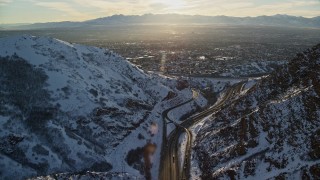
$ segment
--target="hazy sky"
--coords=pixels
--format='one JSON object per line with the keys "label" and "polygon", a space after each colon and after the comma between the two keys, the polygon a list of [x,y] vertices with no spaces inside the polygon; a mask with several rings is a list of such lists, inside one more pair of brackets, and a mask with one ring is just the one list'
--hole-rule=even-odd
{"label": "hazy sky", "polygon": [[0,23],[26,23],[41,22],[64,21],[80,21],[113,15],[113,14],[140,15],[148,13],[160,14],[167,13],[210,15],[245,16],[273,15],[276,14],[285,14],[308,17],[320,16],[320,0],[62,0],[58,1],[46,0],[0,0]]}

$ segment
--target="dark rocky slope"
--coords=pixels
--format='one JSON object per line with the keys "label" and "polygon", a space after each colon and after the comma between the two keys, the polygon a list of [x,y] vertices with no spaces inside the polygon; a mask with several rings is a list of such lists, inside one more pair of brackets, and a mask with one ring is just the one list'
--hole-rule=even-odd
{"label": "dark rocky slope", "polygon": [[260,81],[245,94],[239,97],[218,113],[213,115],[203,126],[196,138],[194,149],[194,160],[199,162],[199,166],[202,172],[202,179],[320,179],[320,44],[311,49],[299,54],[288,64],[278,69],[271,74]]}

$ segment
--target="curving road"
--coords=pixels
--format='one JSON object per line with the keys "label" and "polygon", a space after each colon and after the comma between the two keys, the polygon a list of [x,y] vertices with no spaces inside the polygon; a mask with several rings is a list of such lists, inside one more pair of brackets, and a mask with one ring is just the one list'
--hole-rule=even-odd
{"label": "curving road", "polygon": [[[175,164],[178,164],[177,158],[177,151],[174,150],[178,147],[174,147],[178,145],[178,140],[180,136],[176,131],[174,131],[170,134],[168,138],[167,137],[167,128],[166,124],[169,122],[174,123],[168,116],[168,112],[174,109],[184,105],[191,102],[192,101],[199,95],[194,89],[192,98],[180,104],[163,111],[162,115],[163,123],[163,135],[162,139],[161,156],[160,168],[159,179],[171,179],[171,177],[175,177],[177,175],[173,174],[176,173],[176,168]],[[174,169],[174,171],[171,170]]]}
{"label": "curving road", "polygon": [[[159,179],[162,180],[189,179],[190,175],[190,164],[191,150],[192,134],[188,128],[192,127],[196,123],[200,121],[205,117],[215,112],[220,110],[222,107],[226,106],[225,102],[230,99],[235,95],[239,93],[243,87],[244,83],[245,82],[241,82],[232,86],[226,91],[225,95],[222,100],[212,107],[207,109],[192,117],[185,120],[180,124],[178,124],[171,120],[168,116],[168,112],[172,110],[190,102],[194,99],[196,93],[194,90],[194,95],[192,99],[189,100],[174,107],[170,108],[166,110],[162,113],[162,117],[164,122],[163,129],[163,141],[162,146],[160,168]],[[180,165],[178,159],[178,150],[179,138],[183,133],[187,133],[187,140],[184,162],[182,162],[182,169],[180,169]],[[167,139],[167,134],[166,129],[167,131],[166,123],[168,122],[175,123],[176,129],[171,132]]]}

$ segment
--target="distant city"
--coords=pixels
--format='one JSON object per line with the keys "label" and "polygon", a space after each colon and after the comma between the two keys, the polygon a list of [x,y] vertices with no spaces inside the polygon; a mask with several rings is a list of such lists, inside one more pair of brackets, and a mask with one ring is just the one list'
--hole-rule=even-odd
{"label": "distant city", "polygon": [[[228,26],[218,27],[213,26],[185,27],[180,27],[170,26],[163,30],[167,33],[159,34],[156,29],[154,36],[161,36],[161,40],[156,40],[146,32],[146,36],[138,35],[137,30],[133,30],[132,34],[128,33],[128,39],[117,42],[105,40],[86,40],[82,43],[108,48],[118,53],[130,61],[146,71],[154,71],[168,75],[197,76],[214,76],[212,77],[225,76],[235,77],[244,76],[258,76],[269,73],[280,65],[285,64],[297,54],[295,53],[306,49],[320,41],[320,33],[315,29],[284,28],[274,27],[237,27],[237,29]],[[156,27],[147,27],[144,31],[153,31]]]}
{"label": "distant city", "polygon": [[83,29],[62,29],[28,30],[0,31],[0,36],[8,36],[18,34],[29,34],[53,37],[71,42],[102,47],[112,50],[146,71],[153,71],[168,75],[199,76],[227,76],[231,77],[246,76],[259,76],[270,72],[280,65],[284,64],[295,56],[296,52],[300,52],[316,44],[320,41],[320,31],[315,28],[278,27],[266,26],[247,26],[203,25],[130,25],[128,26],[114,26],[89,30]]}
{"label": "distant city", "polygon": [[112,50],[144,70],[168,75],[187,76],[226,76],[230,77],[249,76],[260,76],[269,73],[295,56],[296,52],[300,52],[320,42],[320,35],[318,17],[308,18],[284,15],[249,17],[243,18],[223,16],[193,16],[173,14],[156,15],[147,14],[140,16],[131,16],[117,15],[80,22],[39,23],[26,25],[6,26],[0,32],[0,37],[9,36],[17,34],[28,34],[53,37],[70,42],[96,46]]}

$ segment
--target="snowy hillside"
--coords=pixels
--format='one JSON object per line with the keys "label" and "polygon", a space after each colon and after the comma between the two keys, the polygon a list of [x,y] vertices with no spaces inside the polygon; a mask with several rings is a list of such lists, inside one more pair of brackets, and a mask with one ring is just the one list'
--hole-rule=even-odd
{"label": "snowy hillside", "polygon": [[[128,152],[132,149],[152,144],[160,146],[161,142],[161,134],[157,128],[162,125],[160,113],[164,108],[171,107],[168,94],[172,93],[179,97],[190,94],[191,90],[179,91],[176,87],[176,80],[144,73],[118,55],[104,49],[73,44],[50,38],[25,35],[0,39],[0,179],[16,179],[62,172],[96,171],[101,172],[111,171],[116,172],[124,171],[139,175],[139,167],[128,166]],[[151,170],[153,174],[157,172],[156,166]],[[159,157],[159,149],[154,156]]]}
{"label": "snowy hillside", "polygon": [[202,175],[198,175],[203,179],[320,179],[320,172],[320,82],[320,44],[309,50],[300,54],[288,64],[277,70],[270,75],[262,79],[244,94],[241,94],[239,98],[235,100],[222,110],[215,114],[206,121],[198,133],[194,146],[193,163],[198,162]]}

